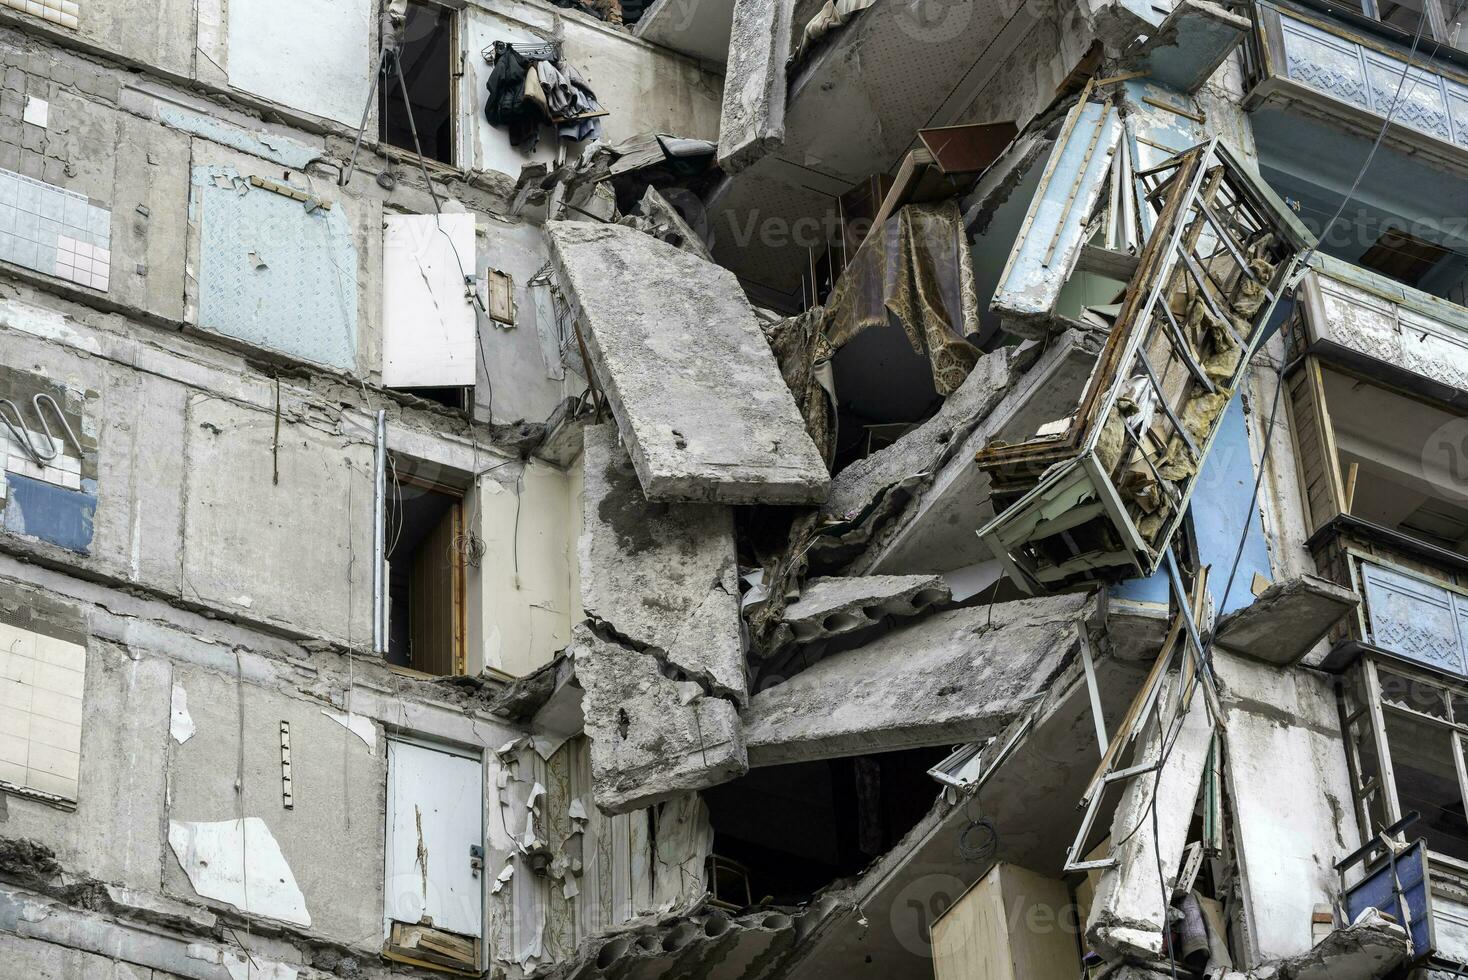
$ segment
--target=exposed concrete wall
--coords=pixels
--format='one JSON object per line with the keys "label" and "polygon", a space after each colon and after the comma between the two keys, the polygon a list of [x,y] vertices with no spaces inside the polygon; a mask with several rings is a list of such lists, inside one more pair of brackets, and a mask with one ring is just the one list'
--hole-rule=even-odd
{"label": "exposed concrete wall", "polygon": [[[125,311],[172,326],[185,322],[218,334],[225,342],[270,357],[311,363],[372,380],[381,363],[381,219],[384,212],[429,213],[434,205],[411,166],[390,167],[402,178],[394,189],[384,189],[371,179],[382,165],[370,151],[358,159],[359,175],[346,187],[337,186],[332,168],[301,169],[315,156],[349,153],[351,145],[257,118],[248,104],[227,108],[157,80],[108,72],[93,60],[0,32],[0,60],[16,63],[1,75],[0,116],[14,120],[15,145],[4,144],[10,127],[0,126],[0,166],[85,195],[111,211],[111,276],[105,299]],[[543,421],[566,396],[580,394],[585,381],[559,364],[559,333],[546,287],[529,285],[548,257],[540,230],[509,217],[503,197],[460,186],[444,206],[480,211],[476,271],[506,271],[515,285],[516,324],[507,328],[482,319],[476,407],[481,419]],[[708,138],[716,133],[717,81],[688,63],[579,15],[566,15],[568,52],[584,51],[589,63],[603,65],[608,85],[637,86],[626,93],[625,135],[650,129]],[[253,211],[270,205],[285,218],[297,203],[259,188],[215,187],[214,177],[260,177],[331,203],[333,208],[297,218],[297,234],[266,233]],[[483,79],[465,93],[466,136],[505,137],[482,121]],[[50,101],[49,124],[45,130],[18,121],[27,93]],[[558,16],[524,4],[520,12],[547,31]],[[488,71],[476,47],[468,63]],[[268,313],[244,318],[242,306]]]}
{"label": "exposed concrete wall", "polygon": [[[154,920],[166,910],[170,920],[213,922],[203,905],[245,928],[230,903],[200,899],[166,838],[172,823],[232,821],[241,813],[265,822],[300,890],[311,924],[276,922],[293,937],[286,941],[258,938],[255,955],[303,965],[324,947],[352,951],[362,962],[373,961],[381,938],[381,891],[385,769],[383,726],[407,727],[423,736],[480,748],[485,755],[486,827],[502,820],[494,751],[524,735],[487,715],[485,702],[454,688],[391,676],[374,658],[314,651],[232,625],[0,556],[0,617],[40,616],[57,629],[83,629],[89,635],[80,795],[75,813],[18,795],[5,794],[0,840],[27,840],[52,851],[68,882],[96,880],[99,887],[127,889]],[[280,722],[291,723],[293,809],[282,806]],[[348,707],[372,738],[372,746],[327,713],[341,714]],[[543,892],[544,885],[527,870],[505,893],[522,888]],[[582,885],[595,896],[601,872],[591,865]],[[568,797],[541,819],[565,822]],[[0,914],[0,947],[8,941],[5,915]],[[521,775],[548,783],[547,773],[536,770]],[[0,877],[13,876],[18,868],[7,859]],[[257,908],[258,922],[277,917]],[[100,944],[96,951],[129,957]],[[71,944],[89,948],[72,932]],[[243,770],[243,792],[234,788]]]}
{"label": "exposed concrete wall", "polygon": [[[371,747],[324,713],[320,703],[284,698],[277,693],[217,672],[175,667],[172,682],[185,692],[195,734],[182,744],[168,738],[169,825],[236,820],[241,815],[262,820],[275,839],[301,893],[313,930],[334,937],[365,937],[380,929],[384,798],[385,756],[378,744]],[[163,892],[184,901],[201,901],[183,867],[176,847],[168,847],[163,863]],[[265,881],[251,886],[250,877],[269,870],[262,858],[246,853],[242,890],[260,905],[265,918],[287,918],[255,895],[269,894]],[[289,810],[282,803],[281,724],[289,722],[293,803]],[[224,855],[214,855],[211,863],[222,864]]]}
{"label": "exposed concrete wall", "polygon": [[485,555],[469,573],[469,588],[480,597],[482,613],[470,620],[470,636],[481,637],[480,665],[520,677],[550,662],[571,640],[571,625],[583,619],[577,551],[582,516],[582,477],[579,463],[566,472],[532,459],[524,464],[513,464],[485,475],[468,507],[480,514],[479,533],[485,545]]}
{"label": "exposed concrete wall", "polygon": [[1214,663],[1222,686],[1227,727],[1224,733],[1229,798],[1232,803],[1252,956],[1261,961],[1304,954],[1313,944],[1309,920],[1316,906],[1332,903],[1339,885],[1334,865],[1360,845],[1335,696],[1330,678],[1309,670],[1281,670],[1215,648]]}
{"label": "exposed concrete wall", "polygon": [[[275,383],[242,370],[241,360],[180,337],[171,338],[174,349],[135,340],[126,320],[91,317],[96,325],[84,325],[77,309],[30,292],[24,300],[0,300],[0,357],[50,381],[91,395],[85,426],[91,426],[99,443],[95,531],[87,554],[77,554],[29,535],[0,535],[0,544],[84,572],[287,632],[362,645],[371,633],[372,424],[370,411],[333,404],[332,386],[282,380],[280,452],[275,453]],[[462,473],[491,465],[498,455],[468,439],[434,431],[428,418],[393,408],[389,428],[389,448]]]}

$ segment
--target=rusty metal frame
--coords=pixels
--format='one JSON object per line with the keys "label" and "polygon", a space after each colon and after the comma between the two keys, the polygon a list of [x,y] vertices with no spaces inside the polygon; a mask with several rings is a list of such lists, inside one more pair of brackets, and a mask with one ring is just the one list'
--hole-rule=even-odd
{"label": "rusty metal frame", "polygon": [[[984,449],[975,462],[989,473],[995,497],[1011,501],[978,533],[1018,585],[1034,593],[1094,580],[1152,574],[1181,522],[1218,428],[1221,410],[1198,440],[1185,425],[1179,411],[1192,398],[1236,390],[1278,301],[1293,278],[1297,260],[1313,241],[1268,189],[1262,187],[1216,137],[1136,176],[1159,211],[1122,305],[1076,413],[1065,433]],[[1192,466],[1189,473],[1158,484],[1166,517],[1149,544],[1129,515],[1118,488],[1097,457],[1101,436],[1134,378],[1144,382],[1156,398],[1149,428],[1165,419],[1163,447],[1178,441]],[[1225,382],[1209,380],[1168,303],[1179,290],[1209,311],[1236,346],[1238,357]],[[1068,532],[1074,525],[1039,512],[1052,509],[1061,493],[1076,495],[1076,505],[1101,509],[1113,533],[1121,549],[1081,552]],[[1235,275],[1234,289],[1249,281],[1262,288],[1262,300],[1247,324],[1235,322],[1225,280]],[[1249,237],[1270,232],[1275,266],[1264,283],[1248,262]],[[1157,474],[1141,442],[1123,419],[1123,449],[1111,472],[1121,473],[1139,456]],[[1056,538],[1073,552],[1071,560],[1043,560],[1022,554],[1029,543]],[[1175,367],[1185,369],[1190,380],[1170,399],[1162,383]],[[1089,482],[1090,495],[1077,495],[1079,484]],[[1221,273],[1211,268],[1222,261],[1230,271]]]}

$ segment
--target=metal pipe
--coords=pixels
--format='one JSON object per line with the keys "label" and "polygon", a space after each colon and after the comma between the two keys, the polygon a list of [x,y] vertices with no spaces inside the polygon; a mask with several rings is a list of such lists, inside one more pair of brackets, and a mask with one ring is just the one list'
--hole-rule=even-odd
{"label": "metal pipe", "polygon": [[373,600],[373,633],[374,653],[386,654],[386,611],[384,602],[386,498],[386,410],[379,409],[376,416],[376,440],[374,470],[374,497]]}

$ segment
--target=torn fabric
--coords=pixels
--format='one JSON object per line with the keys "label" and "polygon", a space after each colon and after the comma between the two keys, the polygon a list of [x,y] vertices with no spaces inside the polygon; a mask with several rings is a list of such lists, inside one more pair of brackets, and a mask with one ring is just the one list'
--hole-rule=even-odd
{"label": "torn fabric", "polygon": [[799,61],[825,36],[842,27],[858,14],[874,5],[878,0],[826,0],[822,7],[807,21],[803,29],[801,38],[792,57],[792,61]]}
{"label": "torn fabric", "polygon": [[946,397],[959,388],[981,354],[966,338],[980,331],[978,298],[963,218],[956,199],[943,202],[907,205],[885,223],[880,234],[870,235],[842,274],[827,307],[824,328],[825,338],[835,350],[869,328],[900,324],[915,352],[928,357],[936,392]]}

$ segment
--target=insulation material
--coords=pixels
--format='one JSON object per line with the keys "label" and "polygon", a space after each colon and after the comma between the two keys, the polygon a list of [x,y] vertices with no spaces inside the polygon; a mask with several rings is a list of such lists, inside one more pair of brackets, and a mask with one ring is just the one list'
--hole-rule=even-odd
{"label": "insulation material", "polygon": [[170,736],[180,745],[186,743],[195,733],[195,725],[188,711],[187,698],[187,692],[182,684],[174,683],[171,691]]}
{"label": "insulation material", "polygon": [[827,306],[823,329],[827,343],[835,350],[866,329],[886,327],[894,321],[905,331],[915,353],[928,357],[936,390],[945,397],[956,391],[978,360],[979,350],[965,339],[980,332],[978,299],[963,216],[955,199],[938,203],[907,205],[885,223],[880,234],[869,235],[841,277]]}
{"label": "insulation material", "polygon": [[797,316],[762,324],[766,339],[775,355],[783,377],[794,395],[812,441],[829,467],[834,457],[836,416],[837,407],[834,374],[831,363],[834,350],[823,334],[824,311],[823,307],[815,307]]}
{"label": "insulation material", "polygon": [[275,838],[263,820],[256,816],[242,820],[191,822],[170,821],[168,839],[173,852],[195,890],[201,897],[230,904],[247,913],[307,926],[312,922],[303,895]]}
{"label": "insulation material", "polygon": [[473,285],[465,280],[475,272],[475,217],[471,214],[445,214],[437,215],[386,215],[384,221],[383,254],[383,383],[390,387],[467,387],[476,384],[476,310],[471,297]]}
{"label": "insulation material", "polygon": [[1096,103],[1081,101],[1070,112],[1044,172],[990,306],[1004,318],[1009,331],[1043,338],[1063,287],[1071,276],[1087,236],[1088,222],[1105,187],[1122,130],[1119,115],[1110,102]]}
{"label": "insulation material", "polygon": [[375,57],[370,45],[372,21],[377,5],[369,0],[252,0],[246,3],[228,3],[228,80],[231,85],[294,109],[331,119],[355,129],[361,121],[363,94],[369,90]]}
{"label": "insulation material", "polygon": [[358,307],[357,269],[358,256],[346,215],[341,207],[324,208],[254,184],[232,167],[197,166],[192,169],[191,216],[198,226],[198,326],[300,359],[348,371],[356,367]]}
{"label": "insulation material", "polygon": [[876,0],[827,0],[804,25],[800,39],[792,58],[798,62],[812,49],[814,45],[828,34],[842,27],[857,14],[873,6]]}

